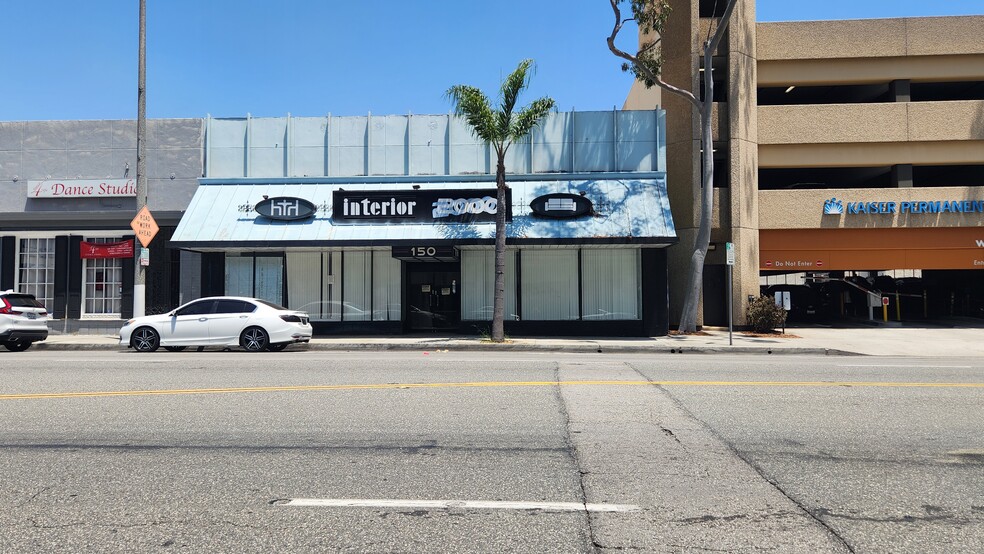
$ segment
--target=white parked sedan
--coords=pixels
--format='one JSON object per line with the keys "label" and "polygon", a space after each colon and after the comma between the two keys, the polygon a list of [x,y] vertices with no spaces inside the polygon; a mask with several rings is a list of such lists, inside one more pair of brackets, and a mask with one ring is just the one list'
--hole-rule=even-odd
{"label": "white parked sedan", "polygon": [[291,310],[261,299],[238,297],[210,297],[192,301],[166,314],[139,317],[127,321],[120,331],[120,344],[142,352],[153,352],[161,346],[170,351],[180,351],[189,346],[240,346],[249,351],[281,351],[291,343],[310,342],[312,331],[307,312]]}

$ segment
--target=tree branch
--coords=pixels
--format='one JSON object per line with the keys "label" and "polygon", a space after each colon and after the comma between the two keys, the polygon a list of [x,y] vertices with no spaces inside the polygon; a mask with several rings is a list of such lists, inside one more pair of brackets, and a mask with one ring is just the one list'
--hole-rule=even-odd
{"label": "tree branch", "polygon": [[663,89],[687,99],[698,111],[703,111],[703,103],[691,92],[663,81],[661,77],[640,62],[639,58],[620,49],[615,45],[615,41],[625,22],[631,21],[632,19],[622,20],[618,0],[610,0],[614,15],[614,25],[611,33],[607,39],[608,48],[613,54],[630,62],[634,68],[642,72],[647,79]]}

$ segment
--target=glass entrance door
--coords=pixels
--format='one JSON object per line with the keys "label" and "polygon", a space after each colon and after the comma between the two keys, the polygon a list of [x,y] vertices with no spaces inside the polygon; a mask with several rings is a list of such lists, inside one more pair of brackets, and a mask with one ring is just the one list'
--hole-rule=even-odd
{"label": "glass entrance door", "polygon": [[461,306],[460,297],[460,263],[422,262],[420,263],[408,263],[407,276],[408,327],[412,331],[454,330],[459,327]]}

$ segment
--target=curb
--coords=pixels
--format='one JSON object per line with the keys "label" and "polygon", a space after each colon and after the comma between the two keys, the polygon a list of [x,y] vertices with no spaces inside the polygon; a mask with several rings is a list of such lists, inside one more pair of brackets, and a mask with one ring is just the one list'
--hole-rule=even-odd
{"label": "curb", "polygon": [[[428,351],[446,350],[453,351],[501,352],[505,351],[516,352],[624,353],[647,354],[747,354],[770,355],[833,356],[863,356],[863,354],[835,349],[782,347],[778,348],[755,346],[751,347],[733,346],[663,346],[580,344],[562,345],[508,344],[485,344],[439,343],[416,344],[412,343],[381,344],[351,343],[339,343],[337,344],[313,344],[288,347],[287,351],[301,352],[306,351]],[[122,353],[130,350],[115,344],[85,343],[35,343],[31,349],[50,351],[114,351]],[[209,347],[211,351],[219,347]]]}

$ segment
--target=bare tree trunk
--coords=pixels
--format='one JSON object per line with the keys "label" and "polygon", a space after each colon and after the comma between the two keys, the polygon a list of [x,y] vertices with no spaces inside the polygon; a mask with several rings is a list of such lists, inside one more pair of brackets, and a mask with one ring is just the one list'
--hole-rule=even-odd
{"label": "bare tree trunk", "polygon": [[703,282],[702,275],[711,233],[713,201],[713,176],[714,168],[712,122],[713,96],[712,45],[706,42],[704,54],[704,87],[705,93],[699,115],[699,123],[701,128],[702,168],[701,210],[698,231],[695,239],[690,266],[690,279],[678,331],[683,332],[695,332],[697,328],[696,320],[700,295]]}
{"label": "bare tree trunk", "polygon": [[509,208],[506,204],[506,187],[505,178],[504,155],[498,155],[496,174],[497,194],[497,202],[495,226],[495,243],[493,315],[491,333],[491,340],[496,343],[505,341],[504,329],[505,275],[506,215]]}

